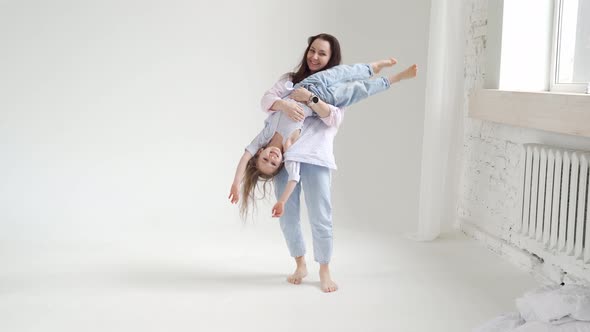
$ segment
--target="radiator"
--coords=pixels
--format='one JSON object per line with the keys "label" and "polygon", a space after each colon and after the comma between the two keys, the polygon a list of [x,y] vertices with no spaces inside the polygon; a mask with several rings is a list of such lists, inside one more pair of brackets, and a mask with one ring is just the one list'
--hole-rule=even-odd
{"label": "radiator", "polygon": [[574,151],[548,146],[533,144],[524,144],[525,152],[522,211],[521,223],[517,223],[517,231],[522,237],[528,239],[522,243],[535,243],[534,250],[542,250],[554,256],[568,256],[579,264],[586,266],[590,261],[590,227],[588,223],[589,216],[588,212],[590,197],[588,192],[589,184],[589,167],[590,153],[582,151]]}

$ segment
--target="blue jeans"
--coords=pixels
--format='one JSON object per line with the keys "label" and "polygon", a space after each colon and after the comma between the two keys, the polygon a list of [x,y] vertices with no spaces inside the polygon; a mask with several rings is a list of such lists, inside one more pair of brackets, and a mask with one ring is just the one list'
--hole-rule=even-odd
{"label": "blue jeans", "polygon": [[315,94],[323,101],[337,107],[343,107],[351,105],[377,93],[387,90],[390,86],[389,80],[384,77],[370,79],[373,75],[372,67],[368,64],[356,64],[354,65],[340,65],[314,74],[306,78],[294,86],[295,88],[300,87],[304,87],[311,92]]}
{"label": "blue jeans", "polygon": [[[304,256],[306,252],[305,242],[301,231],[300,214],[300,197],[302,188],[305,193],[305,199],[312,232],[314,257],[315,261],[321,264],[329,264],[332,255],[333,245],[331,191],[331,172],[330,168],[304,163],[300,163],[300,180],[289,199],[285,204],[284,213],[280,220],[280,225],[289,250],[292,257]],[[284,190],[288,180],[287,171],[283,168],[274,179],[275,194],[278,199]]]}

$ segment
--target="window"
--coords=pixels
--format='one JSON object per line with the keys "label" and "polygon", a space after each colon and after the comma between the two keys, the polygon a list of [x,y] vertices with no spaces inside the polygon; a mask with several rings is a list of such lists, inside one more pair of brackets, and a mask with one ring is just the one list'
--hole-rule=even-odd
{"label": "window", "polygon": [[506,0],[502,1],[489,1],[488,6],[488,15],[486,59],[486,79],[483,87],[487,88],[514,91],[549,91],[583,93],[589,89],[590,77],[590,0]]}
{"label": "window", "polygon": [[590,80],[590,0],[555,0],[553,49],[552,56],[552,64],[550,80],[550,91],[577,92],[588,92]]}

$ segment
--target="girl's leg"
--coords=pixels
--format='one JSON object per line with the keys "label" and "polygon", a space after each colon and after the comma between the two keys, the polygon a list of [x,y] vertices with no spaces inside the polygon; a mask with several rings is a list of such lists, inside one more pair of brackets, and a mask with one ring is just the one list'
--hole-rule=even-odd
{"label": "girl's leg", "polygon": [[388,78],[389,84],[393,84],[405,79],[410,79],[416,77],[417,73],[417,66],[418,65],[414,64],[403,71],[399,73],[392,75]]}
{"label": "girl's leg", "polygon": [[374,75],[379,73],[382,69],[386,67],[390,67],[396,64],[397,60],[394,57],[387,59],[374,62],[370,64],[371,67]]}
{"label": "girl's leg", "polygon": [[[360,89],[367,84],[374,85],[371,83],[354,84],[360,81],[365,82],[375,74],[379,72],[384,68],[392,66],[398,62],[393,58],[383,60],[374,62],[370,64],[339,65],[329,69],[319,72],[308,77],[294,87],[302,86],[317,94],[320,99],[329,104],[341,107],[346,106],[357,101],[346,103],[339,103],[340,95],[334,95],[333,91],[339,89],[338,87],[347,86],[349,90],[353,91]],[[361,96],[363,91],[375,89],[370,87],[355,93]]]}
{"label": "girl's leg", "polygon": [[350,65],[339,65],[312,75],[302,81],[301,83],[310,83],[315,85],[319,88],[318,86],[329,87],[335,84],[360,80],[365,80],[370,78],[379,73],[383,68],[395,65],[398,61],[394,58],[390,58],[366,64],[361,63]]}
{"label": "girl's leg", "polygon": [[[305,245],[301,229],[300,220],[300,197],[301,187],[298,183],[285,205],[285,213],[280,219],[280,225],[291,256],[294,257],[297,266],[295,272],[286,279],[291,283],[296,284],[300,284],[303,278],[307,275],[307,271],[304,257],[305,253]],[[284,190],[288,180],[288,174],[284,167],[274,179],[275,194],[278,199]]]}
{"label": "girl's leg", "polygon": [[369,64],[356,64],[354,65],[339,65],[334,67],[314,74],[306,78],[295,86],[295,88],[304,87],[310,91],[318,95],[321,100],[331,105],[335,105],[333,96],[329,92],[329,88],[334,85],[343,84],[346,82],[367,79],[373,76],[373,67]]}
{"label": "girl's leg", "polygon": [[314,85],[318,88],[327,87],[337,83],[346,82],[354,80],[367,79],[373,76],[373,67],[369,64],[356,64],[352,65],[339,65],[326,70],[321,71],[306,78],[297,85],[296,86],[300,85],[304,86],[308,84]]}
{"label": "girl's leg", "polygon": [[384,77],[378,77],[378,78],[366,80],[358,80],[353,82],[349,82],[332,85],[329,89],[330,93],[333,97],[334,101],[333,105],[337,107],[343,107],[351,105],[378,93],[387,90],[390,86],[390,81]]}
{"label": "girl's leg", "polygon": [[339,83],[328,88],[335,101],[332,105],[339,107],[342,107],[351,105],[377,93],[387,90],[391,85],[400,81],[416,77],[417,73],[417,65],[414,64],[406,69],[387,78],[383,77],[379,77],[375,79],[365,80],[358,80],[353,82]]}
{"label": "girl's leg", "polygon": [[337,290],[337,285],[331,278],[329,267],[329,263],[331,259],[333,247],[332,217],[331,196],[331,172],[329,168],[309,164],[301,163],[301,183],[304,189],[307,209],[311,225],[313,240],[314,259],[320,264],[320,275],[321,287],[324,292],[331,292]]}

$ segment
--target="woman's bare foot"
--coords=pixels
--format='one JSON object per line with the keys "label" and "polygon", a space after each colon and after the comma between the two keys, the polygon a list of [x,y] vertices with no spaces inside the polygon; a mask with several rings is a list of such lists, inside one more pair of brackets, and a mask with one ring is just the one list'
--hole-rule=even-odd
{"label": "woman's bare foot", "polygon": [[417,65],[413,64],[402,72],[395,74],[389,77],[389,81],[391,85],[405,79],[410,79],[416,77],[417,73]]}
{"label": "woman's bare foot", "polygon": [[390,67],[396,64],[398,62],[397,61],[394,57],[387,59],[371,63],[371,66],[373,70],[374,74],[378,74],[382,69],[386,67]]}
{"label": "woman's bare foot", "polygon": [[323,292],[335,292],[338,288],[337,284],[331,279],[329,268],[328,264],[320,264],[320,273],[319,271],[321,288]]}
{"label": "woman's bare foot", "polygon": [[303,277],[304,279],[307,275],[307,270],[305,261],[304,256],[300,256],[295,258],[296,263],[297,267],[295,271],[292,275],[288,276],[287,279],[288,282],[296,285],[301,284]]}

